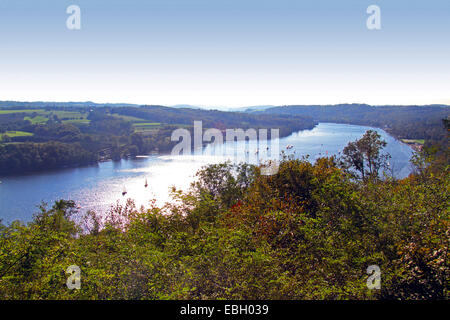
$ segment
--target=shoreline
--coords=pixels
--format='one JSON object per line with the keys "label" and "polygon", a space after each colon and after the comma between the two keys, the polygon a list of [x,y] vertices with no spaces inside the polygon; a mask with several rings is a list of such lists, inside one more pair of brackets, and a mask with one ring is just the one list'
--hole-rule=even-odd
{"label": "shoreline", "polygon": [[[77,169],[90,168],[98,167],[102,163],[114,162],[118,163],[124,160],[135,160],[141,158],[147,158],[151,156],[164,156],[171,155],[170,151],[163,151],[153,154],[154,151],[148,153],[140,154],[135,156],[129,157],[123,157],[120,159],[105,159],[99,160],[90,164],[78,165],[45,169],[41,170],[37,170],[18,173],[4,174],[0,174],[0,179],[5,178],[23,177],[30,176],[38,174],[43,174],[48,173],[48,174],[61,172],[61,171]],[[312,129],[303,129],[296,131],[292,132],[286,136],[280,136],[279,139],[286,138],[294,134],[298,134],[299,132],[310,131],[314,130],[319,124],[339,124],[344,125],[365,127],[373,129],[377,129],[382,130],[388,134],[397,141],[411,148],[414,152],[418,152],[412,145],[401,140],[405,140],[394,135],[386,128],[375,127],[366,125],[359,124],[355,124],[344,122],[317,122]],[[204,148],[214,142],[207,142],[202,144],[202,148]],[[268,141],[272,140],[271,136]],[[226,141],[222,142],[226,144]]]}

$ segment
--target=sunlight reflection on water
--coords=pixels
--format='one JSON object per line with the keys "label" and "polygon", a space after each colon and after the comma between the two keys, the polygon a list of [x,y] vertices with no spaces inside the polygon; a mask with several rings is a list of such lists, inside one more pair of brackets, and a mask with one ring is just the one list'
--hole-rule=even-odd
{"label": "sunlight reflection on water", "polygon": [[[201,167],[211,163],[220,163],[226,160],[243,161],[256,164],[267,157],[264,150],[256,154],[258,146],[256,141],[244,142],[242,141],[220,146],[208,146],[203,150],[197,150],[190,156],[157,155],[143,156],[137,158],[115,162],[106,162],[93,166],[80,168],[59,170],[19,176],[1,178],[0,191],[0,216],[6,223],[17,219],[29,221],[36,210],[31,210],[43,200],[50,204],[59,199],[71,199],[81,206],[81,211],[94,210],[103,213],[116,203],[124,204],[128,198],[134,199],[137,206],[147,207],[151,199],[156,199],[159,206],[170,200],[170,189],[173,185],[178,189],[187,190],[194,179],[196,173]],[[279,150],[300,157],[309,154],[311,161],[321,156],[336,154],[341,151],[349,141],[354,141],[362,136],[369,127],[326,123],[321,123],[314,129],[300,132],[279,140]],[[386,150],[392,155],[392,163],[397,176],[404,177],[410,173],[409,160],[413,152],[410,147],[396,140],[378,128],[377,130],[388,143]],[[292,150],[286,150],[287,145],[293,145]],[[146,178],[149,186],[145,187]],[[122,196],[124,189],[128,192]]]}

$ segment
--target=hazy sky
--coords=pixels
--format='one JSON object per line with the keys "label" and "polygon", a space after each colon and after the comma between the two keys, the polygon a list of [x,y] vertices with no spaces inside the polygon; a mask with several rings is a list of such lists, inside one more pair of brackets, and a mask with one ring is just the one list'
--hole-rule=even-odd
{"label": "hazy sky", "polygon": [[[450,0],[308,0],[71,0],[0,0],[0,100],[125,102],[143,104],[192,104],[208,106],[231,106],[301,104],[317,104],[353,102],[376,104],[413,104],[450,103]],[[367,30],[367,7],[373,3],[381,8],[381,30]],[[78,5],[81,9],[81,30],[67,30],[68,5]]]}

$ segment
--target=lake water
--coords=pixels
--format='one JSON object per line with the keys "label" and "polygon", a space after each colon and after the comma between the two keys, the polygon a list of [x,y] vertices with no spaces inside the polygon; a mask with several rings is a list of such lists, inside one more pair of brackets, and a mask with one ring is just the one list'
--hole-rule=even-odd
{"label": "lake water", "polygon": [[[37,206],[43,201],[50,204],[59,199],[72,199],[81,207],[80,211],[94,210],[103,213],[118,202],[122,204],[129,198],[134,199],[138,206],[146,206],[151,199],[156,199],[159,205],[171,200],[169,190],[172,185],[186,191],[199,168],[210,163],[219,163],[228,159],[239,162],[245,160],[251,163],[257,163],[267,158],[264,152],[256,153],[258,147],[255,141],[227,143],[221,146],[208,146],[201,150],[195,151],[192,156],[153,155],[114,162],[110,161],[87,167],[59,170],[9,177],[0,177],[0,217],[5,224],[15,220],[29,221],[37,210]],[[321,123],[313,129],[301,131],[285,138],[269,142],[269,147],[278,144],[280,151],[300,157],[306,155],[310,156],[311,161],[321,156],[337,154],[351,141],[357,140],[371,127],[328,123]],[[376,129],[388,143],[385,151],[391,154],[391,165],[397,177],[406,177],[411,169],[409,162],[412,155],[412,148],[398,141],[380,129]],[[286,150],[286,145],[292,145],[292,149]],[[148,182],[148,188],[144,186],[146,178]],[[122,196],[125,187],[127,194]]]}

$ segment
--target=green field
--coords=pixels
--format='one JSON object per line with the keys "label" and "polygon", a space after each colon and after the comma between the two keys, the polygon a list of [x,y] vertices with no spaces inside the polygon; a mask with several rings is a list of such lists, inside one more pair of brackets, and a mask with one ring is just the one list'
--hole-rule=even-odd
{"label": "green field", "polygon": [[1,110],[0,108],[0,115],[2,114],[6,114],[23,113],[35,113],[33,112],[40,113],[45,113],[45,110],[41,109],[29,109],[11,110]]}
{"label": "green field", "polygon": [[161,123],[134,123],[133,126],[138,127],[157,126],[161,125]]}
{"label": "green field", "polygon": [[64,123],[88,123],[91,121],[87,119],[88,113],[77,112],[71,111],[57,111],[53,110],[53,111],[48,112],[44,115],[50,118],[51,118],[55,116]]}
{"label": "green field", "polygon": [[[66,111],[62,110],[55,110],[33,109],[15,109],[13,110],[0,110],[0,115],[5,114],[13,114],[20,113],[27,114],[24,118],[24,120],[29,120],[33,124],[45,124],[51,119],[56,116],[58,119],[64,123],[81,124],[88,124],[91,122],[87,118],[89,112]],[[153,127],[160,125],[160,123],[152,123],[148,122],[148,120],[136,117],[116,114],[109,114],[112,116],[119,119],[132,123],[135,127],[137,131],[145,131],[148,127]]]}
{"label": "green field", "polygon": [[422,146],[425,142],[425,140],[423,139],[402,139],[401,141],[408,144],[414,144],[412,143],[422,144]]}
{"label": "green field", "polygon": [[6,133],[2,134],[0,134],[0,140],[3,140],[3,136],[6,135],[10,137],[11,138],[18,137],[33,136],[33,133],[26,132],[22,131],[7,131]]}
{"label": "green field", "polygon": [[88,113],[75,112],[71,111],[51,111],[47,113],[50,115],[56,115],[59,119],[63,120],[76,119],[82,119],[80,118],[86,119]]}
{"label": "green field", "polygon": [[147,134],[152,133],[156,133],[158,130],[158,126],[162,125],[160,124],[162,123],[134,123],[133,126],[135,130],[135,132],[145,133]]}
{"label": "green field", "polygon": [[87,123],[91,122],[87,119],[88,112],[83,113],[74,111],[54,110],[47,111],[42,109],[16,109],[14,110],[0,110],[0,115],[13,114],[29,114],[23,118],[25,120],[29,120],[33,124],[43,124],[47,123],[49,119],[53,118],[55,116],[60,120],[65,123]]}
{"label": "green field", "polygon": [[141,118],[130,116],[116,114],[112,114],[110,115],[116,118],[121,119],[125,121],[136,123],[142,123],[147,121],[149,121]]}
{"label": "green field", "polygon": [[23,120],[28,120],[33,124],[37,124],[46,123],[48,120],[48,118],[44,116],[40,116],[40,115],[33,118],[27,116],[23,118],[25,119]]}
{"label": "green field", "polygon": [[[26,114],[23,119],[29,121],[33,124],[44,124],[55,117],[64,123],[75,124],[88,124],[91,122],[87,118],[89,112],[66,111],[62,110],[27,109],[16,109],[12,110],[0,110],[0,114]],[[148,120],[136,117],[116,114],[109,114],[114,117],[132,123],[136,132],[152,131],[162,123],[148,122]],[[11,137],[17,135],[8,135]]]}
{"label": "green field", "polygon": [[74,119],[72,120],[65,120],[61,121],[64,123],[77,124],[89,124],[90,122],[90,120],[86,119]]}

